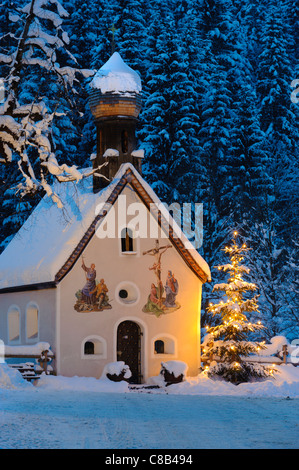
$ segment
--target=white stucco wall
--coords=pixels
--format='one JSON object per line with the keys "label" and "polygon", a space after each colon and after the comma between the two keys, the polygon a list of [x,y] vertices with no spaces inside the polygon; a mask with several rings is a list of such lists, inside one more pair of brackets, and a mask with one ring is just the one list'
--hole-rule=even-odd
{"label": "white stucco wall", "polygon": [[[188,375],[193,376],[198,374],[199,358],[200,330],[199,317],[201,297],[201,283],[188,267],[174,247],[167,250],[162,257],[162,280],[164,285],[168,269],[173,272],[179,284],[179,291],[176,299],[182,307],[175,311],[162,315],[158,318],[153,314],[143,312],[142,308],[146,304],[151,285],[156,279],[153,271],[149,269],[154,264],[154,257],[142,253],[155,247],[155,238],[138,239],[136,253],[123,255],[120,248],[120,240],[116,238],[100,239],[95,235],[84,251],[84,260],[87,267],[94,263],[96,268],[98,282],[102,277],[109,290],[108,295],[112,309],[98,312],[78,312],[73,308],[76,301],[75,293],[85,285],[85,273],[81,267],[82,259],[78,260],[66,277],[60,282],[60,297],[57,329],[57,335],[60,339],[58,350],[57,372],[62,375],[71,376],[75,375],[100,377],[105,363],[117,361],[116,347],[117,327],[123,320],[132,320],[140,326],[142,332],[141,343],[141,370],[144,382],[148,377],[159,374],[161,361],[177,359],[185,362],[189,365]],[[84,356],[82,350],[84,341],[93,338],[103,341],[102,356]],[[154,340],[163,338],[175,346],[173,354],[154,354]],[[124,288],[127,284],[128,289],[133,286],[137,293],[136,302],[127,305],[122,302],[118,294],[120,288]],[[128,186],[123,193],[127,198],[127,203],[140,202],[135,193]],[[159,237],[160,246],[170,244],[169,240]],[[117,214],[118,203],[114,207]],[[126,220],[131,220],[133,216],[128,216]]]}
{"label": "white stucco wall", "polygon": [[[13,345],[17,346],[30,345],[40,342],[49,342],[51,349],[55,354],[56,346],[56,307],[57,289],[53,289],[33,290],[31,291],[0,294],[0,339],[7,345]],[[34,340],[27,338],[26,327],[26,312],[29,305],[38,307],[38,335]],[[17,308],[20,313],[20,335],[18,341],[9,341],[8,332],[8,313],[11,307]]]}

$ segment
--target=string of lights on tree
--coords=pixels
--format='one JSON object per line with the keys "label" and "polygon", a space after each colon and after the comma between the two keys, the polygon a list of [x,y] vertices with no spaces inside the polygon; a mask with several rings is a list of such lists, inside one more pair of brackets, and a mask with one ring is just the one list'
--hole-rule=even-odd
{"label": "string of lights on tree", "polygon": [[254,322],[249,321],[248,314],[259,312],[256,294],[251,297],[247,293],[257,291],[257,286],[244,280],[244,276],[248,275],[250,271],[248,267],[243,264],[244,255],[249,249],[245,243],[238,245],[238,232],[234,231],[231,245],[224,248],[224,252],[229,256],[230,260],[228,264],[216,266],[217,269],[229,274],[227,282],[214,285],[213,291],[224,292],[226,298],[217,303],[209,303],[208,311],[215,317],[220,317],[220,322],[215,326],[206,326],[206,335],[203,346],[203,356],[210,358],[210,364],[205,366],[204,373],[211,377],[220,377],[236,384],[247,381],[261,379],[275,374],[275,368],[256,363],[250,362],[250,355],[258,355],[261,349],[265,348],[265,341],[250,341],[249,337],[265,328],[260,321]]}

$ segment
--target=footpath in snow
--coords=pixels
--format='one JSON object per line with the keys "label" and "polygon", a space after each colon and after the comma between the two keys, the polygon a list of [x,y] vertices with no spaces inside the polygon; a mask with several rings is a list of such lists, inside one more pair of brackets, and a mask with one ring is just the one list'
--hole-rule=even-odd
{"label": "footpath in snow", "polygon": [[141,393],[130,391],[128,384],[124,381],[117,383],[104,379],[78,377],[42,376],[36,386],[23,380],[20,373],[0,363],[0,449],[157,449],[298,449],[299,435],[299,368],[291,365],[279,366],[280,373],[275,378],[258,383],[235,385],[208,379],[202,374],[196,378],[188,378],[182,383]]}

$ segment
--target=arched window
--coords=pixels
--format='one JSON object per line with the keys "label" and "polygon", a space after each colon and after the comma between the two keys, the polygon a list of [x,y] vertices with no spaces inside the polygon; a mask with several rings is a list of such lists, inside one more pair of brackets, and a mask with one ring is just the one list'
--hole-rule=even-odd
{"label": "arched window", "polygon": [[85,338],[85,339],[82,343],[81,348],[81,352],[82,358],[106,359],[107,357],[107,344],[105,339],[99,336],[92,336]]}
{"label": "arched window", "polygon": [[128,228],[124,228],[121,232],[121,250],[123,253],[126,252],[133,252],[134,250],[134,239],[132,230]]}
{"label": "arched window", "polygon": [[177,342],[176,338],[171,335],[165,333],[163,334],[162,334],[157,337],[153,338],[153,347],[152,352],[153,350],[153,356],[159,354],[167,355],[171,356],[175,356],[177,352]]}
{"label": "arched window", "polygon": [[8,338],[9,342],[19,342],[20,340],[20,312],[17,306],[11,306],[8,312]]}
{"label": "arched window", "polygon": [[125,130],[123,130],[121,134],[121,141],[122,153],[124,153],[124,154],[128,152],[128,132]]}
{"label": "arched window", "polygon": [[162,340],[156,340],[154,344],[155,352],[157,354],[164,354],[164,341]]}
{"label": "arched window", "polygon": [[38,317],[39,315],[38,308],[35,304],[31,304],[27,307],[26,312],[26,336],[28,340],[37,340],[38,338]]}
{"label": "arched window", "polygon": [[87,341],[84,345],[84,353],[85,355],[94,354],[94,343],[91,341]]}

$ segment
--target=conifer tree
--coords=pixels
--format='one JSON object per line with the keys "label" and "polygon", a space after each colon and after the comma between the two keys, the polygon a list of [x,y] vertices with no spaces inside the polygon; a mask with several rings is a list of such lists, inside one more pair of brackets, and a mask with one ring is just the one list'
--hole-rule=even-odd
{"label": "conifer tree", "polygon": [[167,170],[167,164],[169,157],[169,134],[167,94],[167,81],[169,77],[167,73],[169,61],[169,51],[165,46],[165,31],[166,25],[170,20],[170,14],[164,6],[159,17],[156,5],[151,14],[151,18],[147,43],[148,49],[154,51],[156,60],[150,61],[143,77],[143,108],[140,117],[142,126],[138,133],[138,138],[142,142],[142,146],[145,150],[145,160],[143,168],[143,173],[160,198],[169,203],[171,189],[168,185]]}
{"label": "conifer tree", "polygon": [[118,6],[116,10],[117,19],[116,24],[117,32],[116,49],[128,65],[143,75],[144,53],[145,55],[144,43],[146,26],[145,22],[146,8],[146,4],[145,0],[118,0]]}
{"label": "conifer tree", "polygon": [[288,309],[287,303],[285,300],[285,290],[289,290],[287,286],[288,282],[292,278],[294,271],[290,266],[288,262],[290,258],[289,248],[285,243],[281,236],[277,231],[277,217],[273,212],[271,207],[264,206],[264,221],[254,223],[248,230],[248,235],[247,239],[252,249],[248,254],[248,266],[252,269],[254,281],[260,293],[259,303],[263,312],[263,321],[267,329],[267,335],[269,339],[277,335],[285,334],[285,323],[284,319]]}
{"label": "conifer tree", "polygon": [[229,279],[224,283],[214,285],[214,291],[225,293],[225,298],[218,303],[209,305],[208,310],[215,316],[220,317],[219,323],[215,326],[206,328],[208,335],[205,339],[205,355],[211,355],[219,357],[220,362],[212,362],[210,368],[206,370],[209,377],[220,377],[227,381],[237,384],[253,380],[261,379],[273,374],[273,369],[262,365],[252,363],[248,357],[252,354],[258,354],[259,350],[264,348],[264,343],[250,340],[253,335],[265,328],[260,321],[252,323],[247,315],[258,312],[257,296],[249,297],[248,292],[257,290],[256,284],[245,281],[243,277],[249,273],[249,268],[242,264],[244,253],[248,251],[246,244],[238,245],[237,240],[238,233],[234,232],[232,243],[224,248],[224,252],[229,255],[230,263],[218,266],[218,270],[229,273]]}

